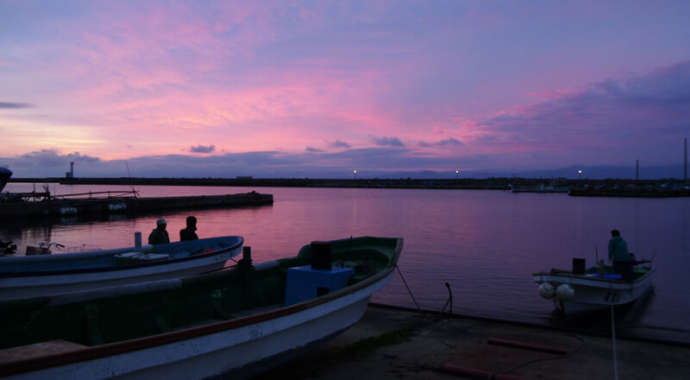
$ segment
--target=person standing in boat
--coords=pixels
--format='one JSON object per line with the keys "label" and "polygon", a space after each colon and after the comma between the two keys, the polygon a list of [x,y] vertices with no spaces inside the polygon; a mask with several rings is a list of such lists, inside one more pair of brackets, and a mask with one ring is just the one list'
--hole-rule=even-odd
{"label": "person standing in boat", "polygon": [[608,245],[608,258],[612,261],[614,272],[622,274],[623,278],[627,280],[632,279],[633,273],[632,269],[635,262],[635,260],[631,253],[629,253],[626,241],[620,236],[620,232],[616,229],[611,231],[611,238]]}
{"label": "person standing in boat", "polygon": [[180,241],[198,240],[198,237],[195,231],[196,231],[197,219],[193,216],[188,216],[186,219],[186,228],[181,230],[180,231]]}
{"label": "person standing in boat", "polygon": [[148,239],[148,244],[166,244],[170,243],[169,236],[167,230],[166,231],[167,224],[166,220],[160,217],[157,221],[157,228],[153,229]]}

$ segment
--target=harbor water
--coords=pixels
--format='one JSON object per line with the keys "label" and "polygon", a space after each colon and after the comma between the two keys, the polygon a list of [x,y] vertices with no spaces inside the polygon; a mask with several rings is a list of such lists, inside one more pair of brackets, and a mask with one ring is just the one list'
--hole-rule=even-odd
{"label": "harbor water", "polygon": [[[619,229],[638,259],[653,257],[657,270],[655,291],[624,322],[627,330],[640,336],[690,342],[690,198],[655,199],[570,197],[564,194],[540,194],[474,190],[339,189],[333,188],[267,188],[138,186],[139,196],[172,196],[226,194],[254,191],[274,194],[274,205],[249,208],[169,212],[141,217],[111,216],[106,220],[84,221],[74,217],[29,224],[3,223],[0,227],[0,241],[12,240],[19,246],[18,255],[28,246],[50,241],[62,244],[70,251],[134,245],[134,232],[141,231],[146,239],[159,217],[166,217],[171,238],[176,241],[188,215],[197,216],[199,238],[227,235],[244,235],[246,245],[251,246],[254,262],[260,262],[296,254],[300,247],[314,240],[328,240],[361,235],[397,236],[404,237],[404,250],[398,267],[422,309],[440,310],[448,299],[447,281],[452,289],[454,313],[540,324],[554,324],[553,305],[539,297],[531,273],[552,268],[570,269],[572,257],[586,258],[588,267],[598,258],[606,258],[610,229]],[[373,298],[374,302],[402,306],[415,306],[398,274],[395,279]],[[125,186],[67,185],[49,184],[50,192],[57,194],[128,190]],[[17,192],[31,191],[32,184],[10,183],[4,191]]]}

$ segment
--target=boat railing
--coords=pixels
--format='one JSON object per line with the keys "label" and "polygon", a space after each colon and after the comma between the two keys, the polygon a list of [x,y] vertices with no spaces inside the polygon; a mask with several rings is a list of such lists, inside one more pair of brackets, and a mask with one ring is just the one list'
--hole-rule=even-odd
{"label": "boat railing", "polygon": [[94,192],[74,193],[68,194],[54,195],[53,198],[61,198],[63,199],[73,197],[86,197],[91,198],[95,195],[106,195],[106,198],[129,198],[134,197],[135,199],[138,195],[138,192],[135,190],[123,190],[121,191],[100,191]]}

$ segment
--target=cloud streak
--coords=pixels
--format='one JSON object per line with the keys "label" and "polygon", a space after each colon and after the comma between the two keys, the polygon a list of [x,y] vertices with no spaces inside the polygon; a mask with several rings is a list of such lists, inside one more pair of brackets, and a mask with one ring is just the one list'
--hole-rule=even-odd
{"label": "cloud streak", "polygon": [[28,108],[32,107],[32,105],[27,103],[15,102],[0,102],[0,109],[17,109]]}
{"label": "cloud streak", "polygon": [[329,144],[330,146],[330,147],[338,149],[345,148],[349,148],[352,146],[348,143],[340,140],[337,140]]}
{"label": "cloud streak", "polygon": [[373,142],[378,146],[404,147],[404,145],[400,139],[396,137],[372,137]]}
{"label": "cloud streak", "polygon": [[465,145],[459,140],[451,137],[450,138],[439,140],[441,141],[433,142],[429,142],[423,141],[419,142],[419,146],[424,147],[460,147]]}
{"label": "cloud streak", "polygon": [[206,154],[214,152],[216,148],[215,145],[210,145],[206,146],[202,145],[197,145],[199,146],[191,146],[189,150],[190,152],[195,153],[199,153]]}

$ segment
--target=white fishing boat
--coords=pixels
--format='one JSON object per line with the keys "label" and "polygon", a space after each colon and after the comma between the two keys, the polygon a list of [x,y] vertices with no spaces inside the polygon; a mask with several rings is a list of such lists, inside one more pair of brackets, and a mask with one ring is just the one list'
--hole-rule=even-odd
{"label": "white fishing boat", "polygon": [[0,257],[0,301],[59,295],[66,293],[102,288],[114,287],[148,281],[192,276],[222,268],[227,260],[241,253],[243,238],[235,236],[228,236],[190,241],[106,250],[70,253],[51,254],[41,254],[30,256],[10,256]]}
{"label": "white fishing boat", "polygon": [[534,273],[533,278],[539,286],[539,294],[544,298],[553,302],[557,310],[564,312],[575,312],[606,308],[612,306],[617,306],[631,303],[645,295],[652,289],[655,276],[655,267],[651,265],[637,266],[633,271],[633,279],[625,280],[620,274],[612,273],[612,268],[608,266],[594,267],[580,273],[565,270],[553,269],[551,271]]}
{"label": "white fishing boat", "polygon": [[342,331],[357,322],[365,311],[370,297],[391,279],[402,248],[402,239],[363,237],[316,243],[304,247],[296,257],[253,265],[247,256],[235,268],[188,279],[163,281],[127,287],[115,293],[90,292],[0,304],[0,376],[9,379],[90,379],[113,378],[142,379],[200,379],[223,375],[233,379],[254,374],[262,369],[276,365],[280,360]]}

